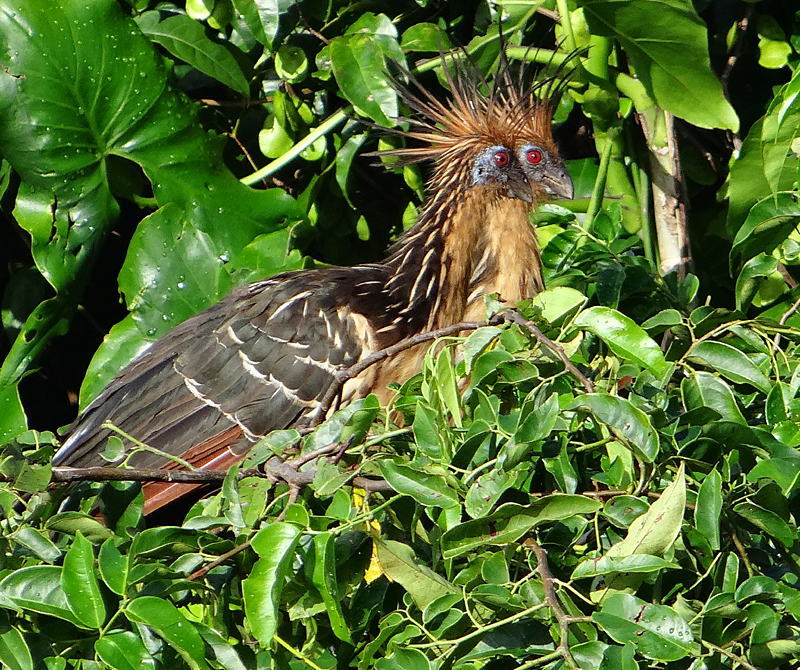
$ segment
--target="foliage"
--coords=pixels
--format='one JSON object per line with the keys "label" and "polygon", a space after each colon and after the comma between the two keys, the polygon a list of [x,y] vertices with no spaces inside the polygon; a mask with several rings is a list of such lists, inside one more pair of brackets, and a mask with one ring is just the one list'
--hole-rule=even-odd
{"label": "foliage", "polygon": [[[14,276],[4,277],[3,324],[9,343],[0,372],[0,471],[11,483],[1,488],[0,663],[15,670],[115,667],[507,668],[794,667],[800,654],[796,492],[800,462],[797,294],[798,48],[800,25],[783,2],[750,4],[587,0],[571,3],[402,2],[382,4],[189,0],[186,4],[0,0],[3,251]],[[400,142],[379,132],[405,111],[383,73],[405,65],[437,92],[442,70],[437,53],[459,42],[487,74],[499,58],[501,16],[510,59],[558,64],[575,48],[570,88],[558,111],[569,152],[591,120],[594,141],[570,166],[580,200],[541,207],[537,217],[549,290],[521,307],[595,384],[591,395],[520,325],[486,327],[432,348],[422,374],[399,387],[391,408],[365,398],[303,438],[301,454],[338,442],[350,444],[342,459],[318,458],[302,467],[314,480],[291,505],[287,487],[233,469],[218,494],[196,503],[182,523],[146,528],[138,484],[85,482],[68,490],[51,485],[49,460],[58,441],[51,431],[63,422],[53,390],[73,359],[83,360],[116,320],[116,273],[130,313],[112,328],[95,355],[79,397],[83,405],[147,343],[243,282],[301,266],[374,259],[413,218],[423,187],[416,167],[384,173],[369,167],[359,152]],[[698,275],[658,272],[668,254],[655,193],[679,158]],[[243,470],[299,442],[291,430],[267,437]],[[364,491],[353,484],[354,475],[387,481],[394,491]]]}

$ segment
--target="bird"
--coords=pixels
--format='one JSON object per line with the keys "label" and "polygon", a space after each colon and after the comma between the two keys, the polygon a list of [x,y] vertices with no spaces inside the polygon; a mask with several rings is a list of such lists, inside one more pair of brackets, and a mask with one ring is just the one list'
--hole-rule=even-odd
{"label": "bird", "polygon": [[[495,294],[511,305],[544,290],[540,249],[530,214],[535,206],[550,197],[573,198],[573,184],[552,134],[554,107],[568,80],[561,72],[527,84],[513,75],[504,56],[490,86],[470,59],[453,57],[449,66],[442,55],[450,100],[441,101],[404,69],[415,90],[393,78],[392,85],[413,114],[399,120],[395,132],[406,137],[410,146],[382,152],[401,164],[429,161],[434,165],[416,223],[398,239],[381,262],[287,272],[235,288],[219,302],[173,328],[125,367],[70,425],[52,464],[82,468],[107,465],[100,457],[113,426],[158,451],[178,457],[195,468],[224,469],[243,459],[259,438],[276,429],[308,427],[337,372],[413,335],[485,316],[484,295]],[[390,399],[389,382],[402,382],[421,369],[426,347],[418,346],[371,366],[341,388],[341,404],[375,392],[384,404]],[[147,514],[186,494],[193,485],[153,483],[145,486]],[[182,468],[178,463],[152,451],[136,451],[125,463],[138,468]]]}

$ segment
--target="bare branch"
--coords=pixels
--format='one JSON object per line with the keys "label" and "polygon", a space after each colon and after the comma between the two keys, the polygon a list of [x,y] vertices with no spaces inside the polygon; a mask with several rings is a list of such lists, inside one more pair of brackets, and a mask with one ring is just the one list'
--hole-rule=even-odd
{"label": "bare branch", "polygon": [[572,363],[562,348],[544,335],[534,322],[526,319],[515,310],[509,310],[502,313],[507,321],[515,323],[526,329],[533,334],[539,343],[552,351],[564,365],[567,370],[580,382],[588,393],[594,393],[594,388],[592,382],[582,374],[578,368]]}
{"label": "bare branch", "polygon": [[311,423],[312,427],[318,425],[325,417],[336,399],[340,394],[345,382],[356,377],[371,366],[417,345],[443,337],[454,335],[466,330],[474,330],[486,326],[487,322],[461,322],[454,325],[423,333],[410,337],[382,350],[372,353],[351,367],[340,370],[336,373],[334,381],[323,397],[317,410],[315,418]]}
{"label": "bare branch", "polygon": [[537,562],[537,571],[542,580],[545,597],[545,602],[552,612],[559,626],[560,639],[557,651],[568,666],[574,670],[578,670],[579,667],[569,651],[569,624],[573,622],[573,618],[565,613],[554,589],[554,579],[550,571],[547,556],[547,551],[530,537],[525,542],[526,546],[530,547],[536,556]]}

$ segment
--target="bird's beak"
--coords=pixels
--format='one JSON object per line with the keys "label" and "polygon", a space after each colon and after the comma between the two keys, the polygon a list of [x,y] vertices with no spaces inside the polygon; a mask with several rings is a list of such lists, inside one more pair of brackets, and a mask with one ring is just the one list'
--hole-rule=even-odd
{"label": "bird's beak", "polygon": [[557,164],[547,169],[541,180],[548,194],[565,199],[573,199],[574,195],[574,187],[573,182],[566,168],[563,164]]}
{"label": "bird's beak", "polygon": [[510,196],[517,198],[529,204],[533,202],[533,192],[529,180],[520,169],[519,173],[515,173],[510,177],[506,183],[507,188]]}

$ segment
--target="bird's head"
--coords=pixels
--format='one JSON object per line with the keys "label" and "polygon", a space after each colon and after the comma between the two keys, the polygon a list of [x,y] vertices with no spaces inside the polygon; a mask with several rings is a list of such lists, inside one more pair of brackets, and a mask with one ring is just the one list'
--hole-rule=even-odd
{"label": "bird's head", "polygon": [[474,63],[466,59],[454,60],[451,68],[446,66],[444,71],[451,90],[451,99],[447,104],[438,100],[408,73],[420,93],[414,94],[397,83],[395,88],[408,106],[420,115],[414,119],[402,119],[411,125],[411,129],[399,133],[417,142],[419,146],[384,152],[399,157],[404,164],[430,160],[435,164],[431,185],[431,192],[452,193],[456,188],[467,192],[478,187],[485,187],[501,195],[521,200],[532,205],[550,197],[572,199],[574,191],[572,181],[555,144],[552,133],[553,110],[567,79],[559,67],[555,74],[526,85],[511,76],[507,60],[503,58],[492,85],[488,85]]}
{"label": "bird's head", "polygon": [[562,160],[552,148],[548,149],[535,142],[522,142],[515,146],[493,145],[477,153],[473,161],[471,172],[471,186],[492,185],[503,190],[508,197],[517,198],[527,203],[539,202],[545,195],[571,199],[574,192],[572,180]]}

